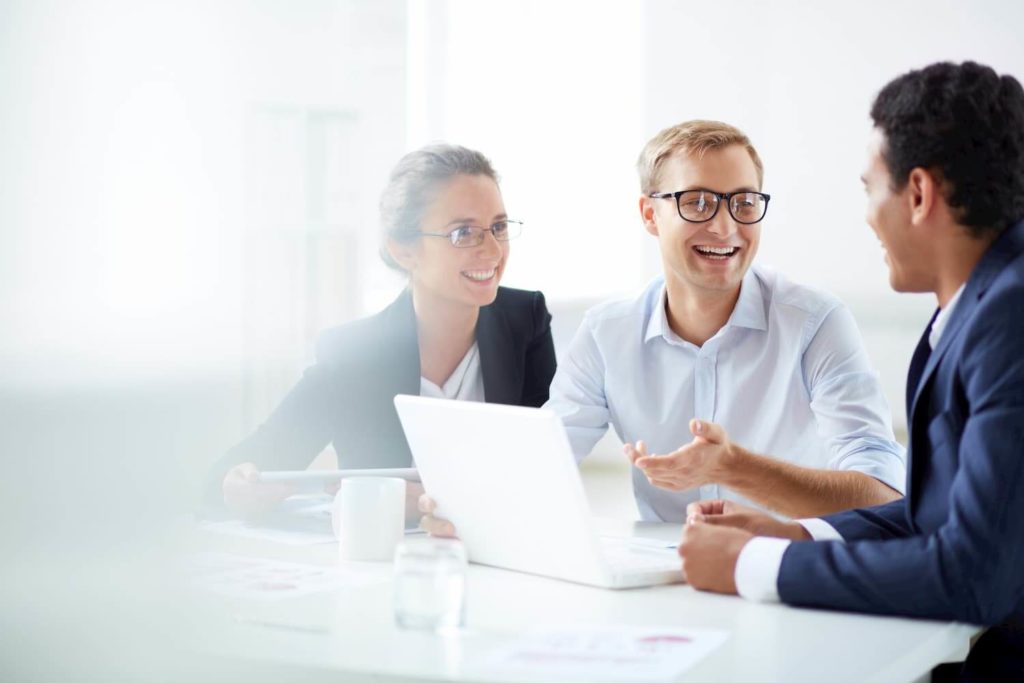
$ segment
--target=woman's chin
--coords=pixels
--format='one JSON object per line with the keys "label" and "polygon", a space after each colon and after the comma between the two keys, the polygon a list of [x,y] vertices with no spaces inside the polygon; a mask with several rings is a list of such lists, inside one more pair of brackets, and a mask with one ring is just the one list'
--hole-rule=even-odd
{"label": "woman's chin", "polygon": [[464,275],[462,277],[463,285],[462,289],[471,300],[478,305],[487,305],[493,302],[496,297],[500,279],[500,273],[497,273],[486,280],[476,280]]}

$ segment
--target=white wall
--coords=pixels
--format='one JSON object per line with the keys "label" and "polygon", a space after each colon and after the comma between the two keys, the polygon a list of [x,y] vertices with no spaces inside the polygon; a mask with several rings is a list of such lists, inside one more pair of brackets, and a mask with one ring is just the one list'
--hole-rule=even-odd
{"label": "white wall", "polygon": [[[209,372],[239,362],[241,348],[267,337],[290,309],[308,304],[303,248],[309,232],[333,235],[369,233],[368,253],[375,251],[375,198],[391,164],[404,148],[405,5],[399,0],[388,2],[129,2],[9,2],[0,9],[0,218],[4,248],[0,249],[0,363],[6,380],[38,381],[44,376],[57,383],[162,376],[182,371]],[[330,147],[336,170],[313,168],[311,119],[340,113],[354,121],[346,143]],[[312,209],[315,174],[331,177],[330,194],[346,197],[344,219],[330,216],[331,196]],[[362,311],[358,292],[343,291],[333,307],[347,318]],[[286,123],[268,132],[266,120],[276,114]],[[259,247],[274,244],[269,260],[259,260]],[[284,295],[275,309],[274,292]],[[244,306],[257,297],[263,304]]]}

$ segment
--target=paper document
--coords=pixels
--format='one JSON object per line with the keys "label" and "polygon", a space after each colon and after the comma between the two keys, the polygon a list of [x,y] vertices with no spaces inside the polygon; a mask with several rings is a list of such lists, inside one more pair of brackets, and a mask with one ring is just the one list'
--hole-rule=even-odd
{"label": "paper document", "polygon": [[389,581],[391,577],[390,566],[385,569],[372,567],[355,569],[304,564],[261,558],[233,555],[228,553],[204,552],[191,557],[186,567],[187,575],[194,586],[228,597],[263,600],[275,600],[334,590],[345,587],[358,587]]}
{"label": "paper document", "polygon": [[564,678],[574,680],[672,681],[728,639],[728,631],[706,629],[682,629],[658,627],[598,627],[574,626],[548,627],[531,632],[492,653],[481,662],[481,668],[487,671],[521,675],[526,678]]}

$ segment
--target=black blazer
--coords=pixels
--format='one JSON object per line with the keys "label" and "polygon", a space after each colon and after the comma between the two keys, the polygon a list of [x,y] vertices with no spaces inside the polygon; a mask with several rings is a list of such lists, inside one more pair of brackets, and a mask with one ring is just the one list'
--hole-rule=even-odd
{"label": "black blazer", "polygon": [[[211,469],[205,497],[207,503],[220,503],[220,484],[228,469],[243,462],[254,462],[261,470],[304,469],[327,444],[333,442],[341,468],[412,467],[412,457],[392,401],[396,394],[420,394],[420,366],[416,321],[410,292],[407,288],[393,303],[379,313],[323,332],[316,345],[316,361],[258,430],[227,453]],[[538,407],[547,401],[556,363],[548,313],[542,293],[499,287],[495,302],[480,309],[476,332],[486,402]]]}

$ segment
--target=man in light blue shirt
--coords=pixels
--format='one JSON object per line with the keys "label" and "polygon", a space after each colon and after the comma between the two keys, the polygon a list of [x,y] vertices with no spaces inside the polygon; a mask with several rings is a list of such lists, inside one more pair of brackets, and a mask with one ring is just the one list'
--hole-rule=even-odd
{"label": "man in light blue shirt", "polygon": [[852,314],[836,297],[793,283],[769,269],[753,265],[770,196],[762,193],[763,166],[748,137],[730,125],[709,121],[690,121],[664,130],[647,143],[638,161],[642,193],[638,204],[645,229],[658,239],[664,271],[637,299],[605,303],[589,311],[555,374],[547,407],[562,416],[578,461],[584,459],[611,424],[633,463],[633,487],[643,520],[684,521],[688,503],[703,499],[723,499],[751,503],[787,516],[804,517],[896,500],[904,492],[904,450],[894,439],[889,408],[869,363]]}

